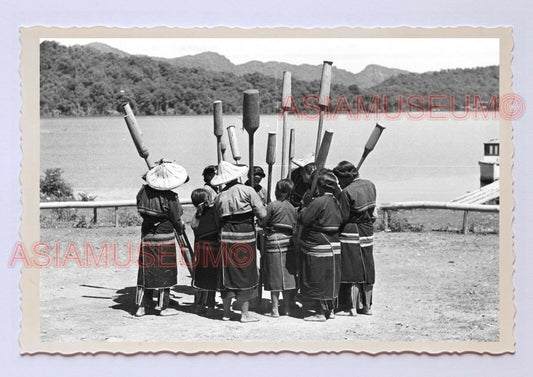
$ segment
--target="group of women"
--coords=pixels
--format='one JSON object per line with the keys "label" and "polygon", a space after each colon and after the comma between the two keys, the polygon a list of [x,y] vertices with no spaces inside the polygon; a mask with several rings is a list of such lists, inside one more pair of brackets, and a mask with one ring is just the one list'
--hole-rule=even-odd
{"label": "group of women", "polygon": [[[303,319],[321,323],[338,315],[371,314],[372,290],[375,278],[373,254],[373,228],[376,193],[374,183],[360,178],[357,170],[352,163],[343,160],[333,170],[323,169],[317,172],[313,162],[301,167],[291,174],[291,178],[278,181],[275,187],[275,200],[268,203],[259,182],[265,175],[261,168],[253,167],[254,187],[241,183],[248,172],[248,167],[223,161],[217,166],[207,166],[203,173],[205,185],[193,191],[190,196],[197,212],[191,222],[195,237],[192,284],[196,291],[195,300],[197,314],[216,317],[215,294],[219,291],[223,304],[223,321],[233,318],[232,300],[236,299],[241,311],[240,322],[254,322],[260,320],[250,313],[250,306],[262,288],[271,292],[271,310],[266,314],[274,318],[300,310],[296,300],[315,312]],[[145,175],[145,184],[137,196],[138,209],[143,219],[136,301],[136,316],[145,315],[145,308],[150,304],[158,315],[168,315],[170,288],[177,283],[176,248],[173,236],[183,234],[182,210],[175,189],[188,180],[187,173],[180,165],[162,160]],[[284,295],[280,306],[280,293]]]}

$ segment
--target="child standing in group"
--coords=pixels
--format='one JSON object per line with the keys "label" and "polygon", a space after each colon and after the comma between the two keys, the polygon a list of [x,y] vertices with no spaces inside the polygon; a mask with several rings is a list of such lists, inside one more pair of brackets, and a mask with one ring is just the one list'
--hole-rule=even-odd
{"label": "child standing in group", "polygon": [[264,282],[264,289],[271,292],[272,308],[270,314],[273,317],[279,317],[279,293],[283,292],[284,303],[283,308],[284,314],[289,314],[290,303],[294,298],[296,291],[296,267],[295,252],[293,240],[293,234],[297,220],[297,209],[289,202],[289,197],[293,189],[293,184],[289,179],[284,179],[277,182],[275,191],[276,201],[270,202],[267,206],[267,216],[258,222],[264,230],[264,249],[262,255],[262,274]]}
{"label": "child standing in group", "polygon": [[197,306],[196,310],[199,315],[206,314],[210,316],[214,315],[215,301],[216,290],[220,290],[220,269],[217,263],[220,244],[218,238],[219,231],[216,221],[216,216],[214,204],[210,197],[210,193],[204,188],[194,190],[191,194],[191,200],[197,211],[191,223],[195,236],[195,267],[192,285],[196,290],[195,301]]}

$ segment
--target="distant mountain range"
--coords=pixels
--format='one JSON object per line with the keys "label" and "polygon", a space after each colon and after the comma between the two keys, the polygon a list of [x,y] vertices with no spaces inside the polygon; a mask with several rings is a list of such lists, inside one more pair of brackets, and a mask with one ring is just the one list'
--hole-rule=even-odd
{"label": "distant mountain range", "polygon": [[[260,110],[262,114],[273,114],[279,112],[283,70],[289,70],[292,74],[292,96],[295,109],[313,114],[318,108],[316,101],[320,89],[321,65],[295,65],[279,62],[263,62],[254,61],[236,65],[223,56],[210,52],[171,59],[156,58],[142,55],[132,55],[103,44],[95,43],[88,46],[65,46],[53,41],[43,41],[40,45],[40,112],[42,116],[83,116],[120,115],[123,102],[130,102],[137,115],[199,115],[212,113],[213,101],[222,100],[224,114],[242,114],[242,92],[248,89],[257,89],[260,93]],[[488,108],[491,103],[497,107],[499,90],[499,67],[495,66],[445,70],[422,73],[412,73],[371,64],[357,74],[334,68],[329,96],[331,111],[349,108],[356,111],[362,102],[367,109],[374,108],[380,112],[389,112],[429,109],[431,96],[449,97],[438,109],[445,110],[452,108],[459,110],[476,106],[476,101]]]}
{"label": "distant mountain range", "polygon": [[[268,62],[252,61],[241,64],[234,64],[229,59],[222,55],[214,52],[203,52],[195,55],[188,55],[169,59],[157,57],[150,57],[156,60],[167,62],[174,66],[182,68],[197,68],[204,69],[208,71],[232,73],[238,76],[254,73],[260,73],[266,76],[273,77],[279,79],[282,77],[284,71],[290,71],[294,79],[309,81],[319,80],[321,76],[322,64],[314,65],[305,64],[297,65],[281,62],[272,61]],[[355,84],[361,89],[365,89],[377,85],[389,78],[401,74],[410,73],[407,71],[373,64],[368,66],[358,73],[353,73],[334,66],[332,70],[332,84],[350,85]],[[95,42],[87,45],[89,47],[104,53],[114,53],[121,57],[130,56],[125,52],[102,43]]]}
{"label": "distant mountain range", "polygon": [[126,57],[132,55],[119,49],[115,48],[103,43],[98,42],[94,42],[86,45],[85,46],[93,49],[101,53],[112,53],[117,55],[121,57]]}

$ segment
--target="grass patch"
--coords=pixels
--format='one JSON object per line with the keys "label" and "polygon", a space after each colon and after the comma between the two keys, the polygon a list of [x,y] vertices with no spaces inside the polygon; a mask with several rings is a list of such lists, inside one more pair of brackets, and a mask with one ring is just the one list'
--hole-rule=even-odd
{"label": "grass patch", "polygon": [[[96,222],[94,216],[94,210],[89,208],[84,209],[45,209],[40,211],[40,220],[41,228],[83,228],[106,227],[111,227],[115,226],[115,208],[97,208]],[[117,210],[118,222],[119,227],[140,226],[143,222],[135,207],[122,207]],[[183,206],[184,213],[181,219],[188,225],[196,212],[192,205]]]}
{"label": "grass patch", "polygon": [[[414,210],[399,210],[389,211],[389,230],[392,232],[429,232],[433,231],[442,232],[452,232],[457,233],[462,231],[463,217],[463,211],[457,211],[433,209],[416,209]],[[499,234],[499,213],[470,212],[468,219],[468,228],[469,232],[477,234]],[[386,231],[383,219],[383,212],[378,210],[378,218],[374,225],[376,231]]]}

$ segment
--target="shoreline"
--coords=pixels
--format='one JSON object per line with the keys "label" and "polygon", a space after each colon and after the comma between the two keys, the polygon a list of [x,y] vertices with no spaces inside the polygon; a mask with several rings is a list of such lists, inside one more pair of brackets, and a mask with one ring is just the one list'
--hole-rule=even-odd
{"label": "shoreline", "polygon": [[[462,227],[463,211],[423,209],[391,211],[389,226],[391,232],[412,232],[416,233],[439,232],[459,233]],[[113,208],[107,208],[98,210],[98,224],[92,224],[93,209],[85,209],[40,210],[40,216],[41,229],[68,228],[107,228],[115,226]],[[469,232],[482,235],[487,234],[499,234],[499,213],[470,212],[469,217]],[[118,209],[119,225],[118,229],[130,226],[140,226],[141,220],[135,207]],[[184,213],[182,217],[186,225],[190,226],[190,222],[196,211],[192,205],[183,206]],[[379,208],[375,213],[376,219],[374,226],[376,232],[384,232],[384,226]]]}
{"label": "shoreline", "polygon": [[[480,115],[488,114],[490,119],[494,120],[501,111],[498,109],[478,109],[446,110],[438,108],[418,110],[415,108],[406,110],[398,112],[394,111],[385,111],[346,113],[333,114],[332,112],[325,112],[325,120],[335,120],[340,117],[345,117],[353,121],[386,120],[398,120],[409,114],[417,114],[412,120],[420,120],[424,119],[424,114],[430,114],[434,113],[440,115],[431,120],[444,120],[442,116],[451,114],[455,114],[462,121],[467,114],[475,115],[475,120],[483,121],[488,119],[479,118]],[[124,114],[117,112],[113,114],[108,114],[80,116],[62,116],[64,115],[50,116],[40,115],[41,120],[95,119],[108,118],[123,118]],[[155,118],[159,117],[170,118],[177,118],[212,117],[212,114],[155,114],[153,115],[136,115],[135,118]],[[317,120],[319,116],[319,112],[308,112],[306,116],[299,115],[292,112],[287,111],[288,116],[300,119]],[[283,118],[282,113],[278,112],[274,113],[262,113],[258,116],[270,117],[277,116],[281,122]],[[224,116],[238,117],[242,117],[242,112],[236,112],[232,113],[224,113]],[[382,115],[383,120],[375,116],[376,115]],[[372,114],[369,116],[360,117],[365,114]],[[354,115],[358,118],[352,119]],[[454,119],[453,115],[450,119]]]}

